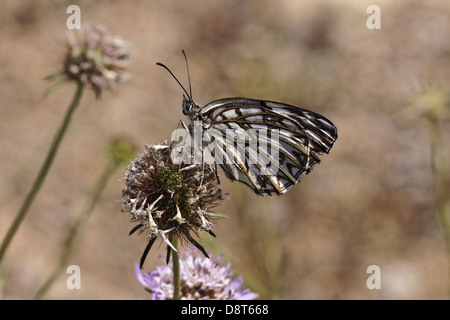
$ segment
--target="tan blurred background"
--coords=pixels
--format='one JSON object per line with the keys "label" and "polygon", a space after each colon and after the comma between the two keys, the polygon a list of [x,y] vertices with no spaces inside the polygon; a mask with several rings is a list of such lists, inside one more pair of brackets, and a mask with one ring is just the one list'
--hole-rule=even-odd
{"label": "tan blurred background", "polygon": [[[104,150],[110,141],[119,137],[131,138],[141,153],[145,144],[159,143],[168,138],[180,119],[188,120],[181,113],[182,90],[165,70],[155,65],[158,61],[167,64],[185,85],[187,80],[181,49],[185,49],[189,58],[194,99],[201,105],[220,97],[241,96],[280,101],[301,106],[325,115],[338,126],[339,137],[330,154],[298,185],[281,197],[259,197],[245,187],[222,179],[223,187],[231,196],[217,210],[231,217],[213,227],[218,239],[203,235],[202,244],[215,255],[222,253],[244,277],[246,285],[266,299],[448,299],[448,269],[443,235],[435,217],[435,196],[430,156],[430,139],[426,120],[420,116],[423,92],[432,89],[447,95],[450,82],[450,3],[446,1],[332,1],[269,0],[247,1],[55,1],[8,0],[0,2],[0,236],[2,240],[38,171],[75,90],[74,84],[66,84],[45,99],[41,96],[48,85],[42,78],[60,68],[68,5],[75,4],[81,7],[81,23],[103,24],[114,35],[119,35],[133,44],[130,68],[132,79],[96,101],[94,93],[86,91],[44,185],[6,255],[6,279],[0,297],[4,299],[32,299],[58,260],[67,231],[81,211],[107,161]],[[121,191],[124,187],[122,166],[115,174],[97,205],[70,263],[81,267],[81,290],[68,290],[66,286],[67,273],[60,276],[45,298],[52,299],[138,299],[149,297],[134,276],[134,261],[138,261],[145,246],[145,236],[127,236],[133,226],[120,208]],[[366,7],[376,3],[381,9],[381,30],[368,30]],[[381,267],[381,290],[369,290],[366,284],[370,264]],[[165,250],[158,240],[143,269],[150,272],[163,261],[157,257]],[[444,138],[449,136],[449,121],[443,123]]]}

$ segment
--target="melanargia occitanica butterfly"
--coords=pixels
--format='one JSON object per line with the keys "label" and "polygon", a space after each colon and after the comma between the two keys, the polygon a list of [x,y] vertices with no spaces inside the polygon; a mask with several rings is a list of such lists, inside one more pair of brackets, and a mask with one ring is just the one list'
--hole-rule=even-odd
{"label": "melanargia occitanica butterfly", "polygon": [[[247,185],[258,195],[282,195],[299,182],[302,176],[310,172],[313,166],[320,162],[319,155],[329,152],[337,137],[337,128],[332,122],[320,114],[288,104],[273,101],[236,97],[226,98],[215,100],[202,107],[193,101],[187,57],[183,49],[186,62],[189,84],[189,93],[167,66],[158,62],[157,65],[164,67],[174,78],[184,91],[182,109],[184,114],[190,117],[192,122],[200,123],[202,128],[204,141],[214,141],[214,143],[205,143],[212,155],[223,170],[229,179],[239,181]],[[246,132],[247,143],[240,143],[238,135]],[[233,136],[230,132],[238,133]]]}

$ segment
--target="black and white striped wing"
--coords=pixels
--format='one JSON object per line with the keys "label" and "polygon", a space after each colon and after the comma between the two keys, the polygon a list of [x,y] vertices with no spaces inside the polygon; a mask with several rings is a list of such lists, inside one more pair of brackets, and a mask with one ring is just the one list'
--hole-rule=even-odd
{"label": "black and white striped wing", "polygon": [[247,98],[226,98],[214,101],[204,106],[200,112],[202,119],[208,123],[208,127],[204,130],[204,140],[213,142],[206,144],[216,161],[221,166],[228,178],[242,182],[247,185],[260,195],[282,194],[286,192],[298,182],[304,174],[309,173],[313,166],[320,162],[319,155],[329,152],[337,137],[337,129],[331,121],[316,113],[294,106],[277,102],[251,99]]}

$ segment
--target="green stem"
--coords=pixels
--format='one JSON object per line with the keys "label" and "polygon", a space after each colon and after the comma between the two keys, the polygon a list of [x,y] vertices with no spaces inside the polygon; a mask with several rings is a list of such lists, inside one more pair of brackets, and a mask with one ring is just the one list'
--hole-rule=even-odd
{"label": "green stem", "polygon": [[51,166],[63,137],[67,129],[73,114],[78,105],[82,95],[83,87],[83,83],[79,82],[77,84],[77,88],[71,103],[62,123],[55,136],[49,151],[37,177],[34,182],[31,189],[16,216],[3,241],[0,250],[0,265],[1,265],[5,254],[15,234],[26,215],[42,185]]}
{"label": "green stem", "polygon": [[54,282],[67,266],[69,258],[75,250],[81,235],[96,205],[108,182],[120,164],[114,161],[109,161],[107,165],[98,180],[95,186],[91,197],[85,209],[82,211],[77,220],[71,229],[65,242],[64,249],[60,257],[59,262],[53,272],[36,294],[35,299],[42,299],[51,287]]}
{"label": "green stem", "polygon": [[[253,266],[247,265],[245,269],[245,273],[251,271],[251,276],[254,280],[253,282],[261,297],[269,297],[272,299],[279,299],[284,281],[284,277],[282,259],[283,250],[279,242],[277,231],[274,223],[268,219],[272,216],[266,212],[268,207],[264,203],[265,199],[256,204],[257,210],[260,214],[257,220],[250,212],[248,204],[243,191],[235,192],[237,197],[235,200],[237,204],[236,208],[240,226],[242,226],[242,233],[244,236],[244,240],[249,251],[249,255],[254,262]],[[233,188],[243,188],[242,185],[237,185]]]}
{"label": "green stem", "polygon": [[449,297],[450,295],[450,202],[448,194],[449,194],[447,183],[449,175],[444,149],[444,144],[439,119],[435,113],[430,112],[428,116],[429,126],[430,130],[431,150],[432,166],[434,178],[437,207],[437,213],[440,224],[443,229],[447,254],[448,268],[448,276],[449,280],[448,289]]}
{"label": "green stem", "polygon": [[179,262],[178,245],[178,240],[176,236],[174,236],[172,240],[172,243],[174,247],[178,251],[172,250],[172,255],[173,273],[174,291],[173,300],[179,300],[180,296],[180,266]]}

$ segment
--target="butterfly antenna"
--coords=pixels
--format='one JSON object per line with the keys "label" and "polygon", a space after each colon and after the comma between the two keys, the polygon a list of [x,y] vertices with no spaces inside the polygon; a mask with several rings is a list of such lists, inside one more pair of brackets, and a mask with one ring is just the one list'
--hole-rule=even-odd
{"label": "butterfly antenna", "polygon": [[[192,100],[191,96],[184,87],[181,83],[171,71],[167,66],[159,62],[156,63],[156,64],[166,69],[172,76],[177,82],[184,91],[190,100]],[[189,83],[189,88],[190,86],[190,81]]]}
{"label": "butterfly antenna", "polygon": [[192,92],[190,76],[189,67],[187,56],[183,48],[182,51],[182,52],[185,58],[187,71],[189,87],[189,91],[190,95],[189,96],[192,101]]}

